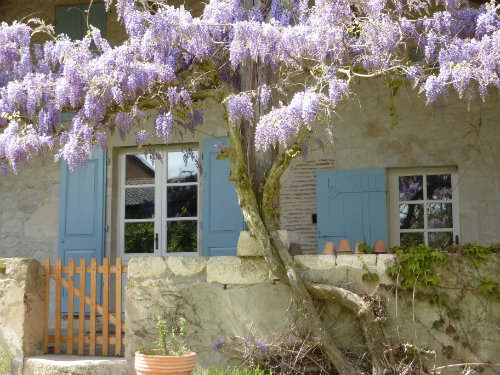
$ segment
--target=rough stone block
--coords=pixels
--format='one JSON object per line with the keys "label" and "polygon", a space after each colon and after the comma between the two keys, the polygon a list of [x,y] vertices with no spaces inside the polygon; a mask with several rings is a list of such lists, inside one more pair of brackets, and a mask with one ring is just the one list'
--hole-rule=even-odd
{"label": "rough stone block", "polygon": [[171,256],[167,258],[167,263],[168,267],[172,273],[176,276],[181,277],[192,277],[198,274],[204,270],[207,262],[207,258],[201,257],[187,257],[175,256]]}
{"label": "rough stone block", "polygon": [[128,265],[128,279],[141,279],[160,278],[164,276],[167,270],[167,263],[165,258],[161,257],[134,257],[129,260]]}
{"label": "rough stone block", "polygon": [[388,276],[386,272],[387,268],[393,265],[395,261],[395,255],[393,254],[378,254],[377,256],[377,260],[376,269],[380,279],[380,283],[387,285],[393,284],[394,283],[392,279]]}
{"label": "rough stone block", "polygon": [[[261,257],[262,255],[261,249],[256,240],[255,237],[251,236],[249,231],[241,231],[238,241],[237,248],[237,255],[244,257]],[[278,230],[278,233],[281,240],[285,245],[288,249],[290,242],[287,230]]]}
{"label": "rough stone block", "polygon": [[262,282],[269,277],[269,271],[265,262],[263,259],[244,259],[237,257],[212,257],[207,264],[207,281],[213,283],[244,285],[249,285]]}
{"label": "rough stone block", "polygon": [[346,254],[342,255],[338,255],[336,262],[337,266],[347,266],[357,268],[362,268],[365,266],[375,266],[377,258],[375,254],[365,254],[359,255],[355,254],[349,255],[351,254]]}
{"label": "rough stone block", "polygon": [[85,357],[73,355],[67,355],[63,356],[57,355],[45,355],[45,356],[26,358],[24,362],[23,374],[27,375],[38,374],[36,375],[56,374],[93,375],[104,374],[115,375],[128,375],[128,369],[126,360],[122,358],[102,357]]}
{"label": "rough stone block", "polygon": [[336,255],[324,255],[318,254],[320,255],[298,255],[294,257],[301,267],[301,268],[305,269],[330,270],[335,268],[336,264]]}

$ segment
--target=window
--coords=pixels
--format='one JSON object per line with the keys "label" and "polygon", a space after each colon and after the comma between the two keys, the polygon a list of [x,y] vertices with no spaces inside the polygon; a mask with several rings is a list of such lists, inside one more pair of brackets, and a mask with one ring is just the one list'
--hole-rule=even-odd
{"label": "window", "polygon": [[422,244],[437,248],[452,245],[458,235],[458,185],[456,168],[428,168],[424,169],[396,169],[390,171],[390,216],[391,246],[408,246]]}
{"label": "window", "polygon": [[[152,154],[134,153],[127,153],[121,156],[121,231],[120,235],[123,254],[139,254],[166,255],[172,253],[186,255],[196,255],[198,251],[198,199],[199,183],[198,171],[195,161],[189,157],[186,164],[184,154],[181,150],[169,150],[159,150],[154,158]],[[194,157],[198,157],[198,152],[194,150]]]}

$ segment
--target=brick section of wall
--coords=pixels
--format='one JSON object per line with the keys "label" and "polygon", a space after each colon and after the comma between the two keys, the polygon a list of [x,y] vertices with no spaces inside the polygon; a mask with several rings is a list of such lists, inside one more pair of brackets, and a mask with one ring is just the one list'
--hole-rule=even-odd
{"label": "brick section of wall", "polygon": [[333,169],[333,161],[329,159],[305,160],[300,159],[293,162],[289,172],[289,176],[282,181],[282,188],[280,198],[282,213],[281,221],[283,229],[294,232],[298,236],[301,247],[304,254],[312,254],[317,253],[317,224],[312,224],[312,215],[317,212],[316,205],[316,172],[320,170],[329,170]]}

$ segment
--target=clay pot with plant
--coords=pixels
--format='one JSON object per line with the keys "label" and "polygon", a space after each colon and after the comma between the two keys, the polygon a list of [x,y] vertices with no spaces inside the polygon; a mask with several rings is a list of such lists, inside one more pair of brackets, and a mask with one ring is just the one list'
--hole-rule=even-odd
{"label": "clay pot with plant", "polygon": [[168,326],[167,322],[158,316],[157,321],[158,339],[156,342],[156,348],[149,349],[141,348],[135,353],[135,368],[138,375],[189,375],[193,373],[195,365],[196,353],[188,350],[185,345],[184,339],[185,318],[180,317],[178,326]]}

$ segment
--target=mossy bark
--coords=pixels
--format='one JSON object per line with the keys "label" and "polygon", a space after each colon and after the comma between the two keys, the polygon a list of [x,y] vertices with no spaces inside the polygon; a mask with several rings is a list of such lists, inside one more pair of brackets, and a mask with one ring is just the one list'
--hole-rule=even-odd
{"label": "mossy bark", "polygon": [[276,186],[280,178],[291,162],[293,158],[299,151],[301,141],[308,135],[306,131],[300,133],[297,142],[286,150],[275,159],[271,167],[262,192],[262,200],[259,205],[245,160],[240,125],[228,122],[229,136],[230,143],[228,153],[231,170],[231,179],[234,183],[243,215],[249,229],[258,242],[267,264],[272,272],[284,283],[290,286],[294,300],[307,324],[310,329],[312,340],[320,345],[340,374],[358,374],[362,371],[348,360],[322,322],[313,302],[313,298],[335,300],[351,310],[359,319],[365,339],[365,343],[372,357],[372,366],[373,374],[383,374],[385,369],[384,354],[387,340],[382,327],[376,319],[369,305],[359,296],[345,289],[328,286],[313,286],[305,282],[296,263],[280,239],[276,230],[279,226],[278,218],[273,211],[272,201],[276,198],[277,192]]}

